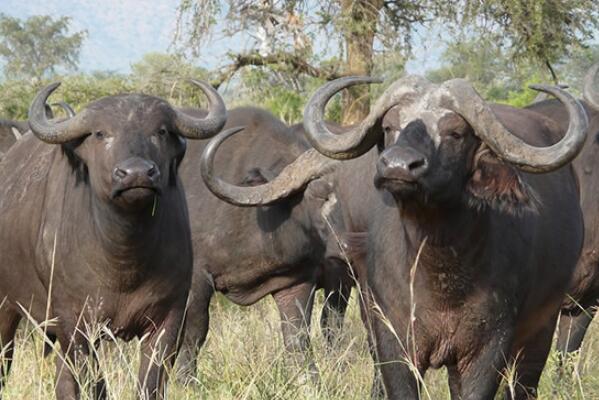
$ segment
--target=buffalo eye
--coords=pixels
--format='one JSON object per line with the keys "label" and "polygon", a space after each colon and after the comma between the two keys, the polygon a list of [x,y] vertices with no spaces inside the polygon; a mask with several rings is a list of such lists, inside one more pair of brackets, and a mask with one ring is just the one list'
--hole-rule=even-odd
{"label": "buffalo eye", "polygon": [[448,135],[454,139],[459,140],[463,138],[463,135],[460,133],[456,131],[453,131]]}
{"label": "buffalo eye", "polygon": [[95,138],[101,140],[103,139],[105,135],[104,134],[102,131],[96,131],[94,134]]}
{"label": "buffalo eye", "polygon": [[161,136],[165,136],[168,132],[166,128],[160,128],[158,131],[158,135]]}

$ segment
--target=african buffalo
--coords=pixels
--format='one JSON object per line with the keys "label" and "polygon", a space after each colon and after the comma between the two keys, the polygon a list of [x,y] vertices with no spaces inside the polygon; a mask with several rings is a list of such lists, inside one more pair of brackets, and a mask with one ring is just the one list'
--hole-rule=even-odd
{"label": "african buffalo", "polygon": [[5,120],[0,120],[0,159],[7,150],[19,139],[29,129],[28,121]]}
{"label": "african buffalo", "polygon": [[[82,368],[96,356],[90,349],[89,326],[104,325],[115,336],[126,340],[143,336],[139,385],[140,397],[154,399],[164,397],[166,376],[163,362],[172,364],[191,280],[192,264],[192,247],[185,196],[177,170],[186,150],[186,138],[197,139],[207,138],[221,130],[226,120],[225,106],[217,92],[204,82],[192,81],[209,97],[210,113],[204,118],[197,118],[176,110],[159,98],[136,94],[105,97],[90,104],[76,116],[64,121],[48,120],[44,112],[46,100],[59,84],[49,85],[38,93],[29,110],[29,124],[34,135],[26,135],[12,147],[0,163],[0,243],[0,304],[0,344],[5,351],[5,364],[0,372],[0,389],[9,370],[13,351],[13,340],[18,322],[26,315],[38,322],[50,321],[44,329],[49,336],[56,337],[61,347],[57,360],[57,399],[78,399],[81,393],[71,367]],[[100,378],[93,387],[93,398],[106,397],[104,381]]]}
{"label": "african buffalo", "polygon": [[[558,339],[558,349],[562,352],[570,352],[578,350],[582,343],[586,331],[592,320],[599,302],[599,181],[596,176],[599,171],[599,97],[594,82],[599,71],[599,62],[588,71],[584,81],[583,98],[583,104],[589,119],[588,139],[580,154],[572,163],[579,183],[581,195],[580,202],[585,223],[584,245],[569,289],[563,305],[560,320]],[[569,121],[569,116],[567,111],[560,102],[553,100],[547,100],[542,102],[534,103],[527,108],[550,118],[558,124],[562,131],[566,131]]]}
{"label": "african buffalo", "polygon": [[[454,80],[437,87],[419,77],[408,77],[393,84],[379,100],[367,118],[344,135],[333,135],[322,121],[325,104],[338,91],[354,84],[372,82],[367,78],[347,78],[331,82],[318,91],[306,107],[304,123],[312,145],[324,155],[342,159],[356,158],[351,168],[343,168],[343,162],[319,158],[313,149],[308,151],[264,185],[247,189],[229,187],[220,180],[212,188],[228,201],[242,205],[270,203],[302,191],[307,182],[333,169],[346,180],[336,193],[349,192],[352,185],[362,198],[368,198],[368,210],[359,204],[348,209],[367,231],[349,237],[345,245],[353,246],[367,319],[389,398],[417,398],[419,387],[414,372],[422,374],[430,367],[448,366],[452,394],[454,398],[483,399],[493,398],[502,370],[520,354],[517,370],[521,385],[516,388],[517,399],[533,393],[547,356],[559,307],[582,245],[582,221],[576,183],[570,167],[563,167],[577,154],[585,140],[586,116],[580,104],[559,88],[539,87],[562,100],[573,117],[566,138],[546,149],[535,147],[549,145],[560,136],[556,124],[533,112],[498,105],[488,106],[464,80]],[[205,174],[212,175],[210,163],[218,146],[230,134],[221,134],[213,138],[204,155]],[[384,147],[385,141],[389,145],[380,155],[372,146]],[[374,177],[380,193],[370,183]]]}
{"label": "african buffalo", "polygon": [[[0,159],[6,151],[29,130],[29,125],[28,121],[10,120],[0,120]],[[58,102],[51,105],[61,107],[68,117],[72,117],[74,113],[73,109],[66,102]],[[51,119],[54,115],[50,106],[46,105],[45,108],[47,117]]]}
{"label": "african buffalo", "polygon": [[566,136],[554,145],[563,133],[551,120],[533,112],[500,105],[488,105],[465,80],[452,80],[438,86],[418,77],[407,77],[392,85],[381,97],[367,118],[341,139],[330,133],[321,122],[322,111],[330,97],[341,89],[365,81],[358,78],[349,78],[323,86],[306,106],[305,125],[314,146],[324,154],[338,158],[356,157],[381,141],[386,133],[388,145],[378,158],[374,182],[381,195],[373,205],[366,242],[366,273],[359,276],[373,326],[376,347],[387,395],[393,399],[419,398],[419,380],[429,368],[448,367],[451,398],[472,399],[493,399],[504,369],[515,361],[518,381],[512,395],[519,400],[533,396],[549,351],[559,308],[579,254],[583,239],[581,211],[578,202],[578,187],[572,169],[566,166],[582,148],[586,136],[587,118],[583,107],[562,89],[539,86],[534,88],[553,94],[563,103],[571,117]]}
{"label": "african buffalo", "polygon": [[[325,265],[316,282],[316,287],[324,287],[328,301],[323,309],[320,326],[328,340],[333,340],[336,332],[340,330],[351,289],[354,285],[356,273],[353,256],[360,257],[360,251],[355,254],[354,238],[361,238],[365,235],[372,196],[377,194],[372,190],[370,165],[374,165],[378,156],[376,149],[356,159],[340,163],[324,157],[308,147],[303,126],[295,125],[290,128],[294,142],[299,140],[301,146],[294,148],[293,155],[287,155],[285,162],[279,162],[277,168],[269,170],[268,179],[254,180],[252,186],[228,183],[214,176],[216,174],[230,182],[240,181],[249,165],[254,165],[265,155],[262,149],[271,147],[251,139],[253,135],[267,142],[274,129],[253,124],[251,132],[242,131],[234,138],[227,140],[231,135],[222,133],[213,139],[202,155],[202,171],[207,187],[220,198],[234,205],[245,207],[254,206],[259,210],[282,206],[296,198],[311,194],[313,185],[323,186],[321,182],[326,182],[326,192],[331,200],[321,206],[326,210],[326,224],[332,228],[333,234],[328,233],[326,238],[313,237],[317,241],[312,245],[321,248],[323,239],[326,244],[324,253]],[[227,154],[239,152],[248,156],[247,165],[237,174],[229,174],[229,165],[214,166],[215,161],[225,156],[216,153],[220,146],[227,150]],[[326,126],[340,136],[347,128],[328,122]],[[306,307],[308,317],[310,308],[305,306],[307,296],[303,296],[298,308]],[[281,148],[270,156],[289,154],[288,150]],[[235,213],[251,213],[251,210],[238,209]],[[308,341],[304,340],[301,347],[307,349]],[[379,393],[379,388],[376,384],[372,393]],[[306,268],[314,268],[314,264],[307,263]],[[265,211],[254,211],[260,215]],[[235,118],[231,115],[229,123]],[[235,125],[243,123],[236,120]],[[350,266],[345,264],[350,260]]]}
{"label": "african buffalo", "polygon": [[309,327],[314,289],[325,287],[329,300],[323,312],[323,327],[328,339],[332,339],[330,334],[341,321],[333,311],[344,312],[351,287],[345,266],[333,260],[323,263],[327,249],[337,245],[335,240],[329,233],[323,214],[335,203],[327,180],[317,180],[309,184],[303,194],[292,196],[274,204],[257,208],[241,208],[225,203],[209,192],[221,180],[210,177],[206,185],[197,172],[201,170],[204,177],[211,176],[213,168],[225,179],[237,183],[242,191],[264,183],[304,152],[307,146],[299,126],[289,127],[266,111],[248,107],[230,110],[226,126],[245,126],[243,132],[227,143],[213,165],[203,165],[200,157],[207,146],[205,142],[190,142],[186,157],[180,168],[180,175],[186,189],[190,217],[194,256],[194,272],[187,313],[185,341],[178,361],[187,377],[195,374],[197,354],[207,335],[209,320],[209,303],[215,291],[221,292],[230,300],[239,305],[250,305],[268,295],[272,295],[280,312],[285,346],[301,362],[308,362],[316,377],[316,371],[309,356]]}

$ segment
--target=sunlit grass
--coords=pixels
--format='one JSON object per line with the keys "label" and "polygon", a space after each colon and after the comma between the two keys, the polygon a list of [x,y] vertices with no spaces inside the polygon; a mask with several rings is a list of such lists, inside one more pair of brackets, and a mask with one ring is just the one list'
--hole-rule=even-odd
{"label": "sunlit grass", "polygon": [[[277,311],[273,300],[267,299],[252,307],[237,307],[217,296],[211,307],[211,328],[207,342],[201,352],[196,377],[192,384],[185,385],[171,377],[168,396],[173,399],[368,399],[374,367],[368,351],[366,337],[354,297],[349,308],[345,331],[334,349],[329,349],[316,326],[313,327],[312,341],[315,359],[321,374],[321,384],[316,386],[305,379],[307,368],[302,365],[293,365],[285,355]],[[13,368],[3,395],[3,399],[52,399],[54,390],[54,360],[56,352],[47,358],[43,357],[40,327],[33,327],[31,322],[25,321],[18,334]],[[566,374],[559,378],[556,367],[557,357],[553,351],[541,382],[539,394],[541,399],[599,399],[599,365],[596,361],[599,347],[599,327],[593,322],[582,352],[571,356],[566,362]],[[104,341],[97,350],[100,371],[105,376],[111,399],[136,399],[135,384],[137,376],[139,342],[126,343],[118,341]],[[445,370],[429,372],[425,378],[426,389],[422,398],[449,399]],[[89,389],[90,381],[80,376],[80,383]],[[320,310],[322,298],[318,298],[316,309]],[[314,324],[320,315],[314,314]],[[514,384],[509,382],[503,388]],[[83,399],[90,398],[85,393]]]}

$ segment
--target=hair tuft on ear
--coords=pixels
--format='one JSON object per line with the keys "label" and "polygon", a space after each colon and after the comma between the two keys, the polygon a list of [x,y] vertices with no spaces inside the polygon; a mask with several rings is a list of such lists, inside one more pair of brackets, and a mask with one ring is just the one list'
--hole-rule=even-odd
{"label": "hair tuft on ear", "polygon": [[76,184],[82,183],[87,184],[89,181],[89,172],[87,166],[83,160],[79,158],[75,152],[75,148],[82,143],[83,139],[77,139],[77,140],[61,145],[62,152],[65,156],[72,170],[76,176]]}
{"label": "hair tuft on ear", "polygon": [[264,175],[268,175],[260,168],[255,167],[249,170],[246,176],[241,180],[240,185],[245,186],[257,186],[268,183],[268,178]]}
{"label": "hair tuft on ear", "polygon": [[512,166],[499,161],[491,153],[487,153],[476,160],[473,173],[467,184],[467,202],[469,206],[478,210],[483,210],[489,208],[512,215],[521,215],[525,213],[538,213],[541,203],[533,189],[521,179],[520,173]]}

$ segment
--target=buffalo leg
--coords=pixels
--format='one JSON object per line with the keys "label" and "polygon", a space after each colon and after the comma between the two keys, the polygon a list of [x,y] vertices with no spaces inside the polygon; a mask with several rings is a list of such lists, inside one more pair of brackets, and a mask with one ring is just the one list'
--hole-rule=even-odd
{"label": "buffalo leg", "polygon": [[448,380],[450,392],[450,396],[451,400],[460,400],[460,394],[462,390],[461,387],[461,383],[459,373],[456,365],[452,365],[447,367],[448,376]]}
{"label": "buffalo leg", "polygon": [[456,368],[449,371],[450,388],[452,395],[452,399],[471,400],[480,400],[493,399],[498,389],[500,381],[500,372],[505,370],[506,366],[506,361],[510,357],[509,344],[505,340],[511,335],[498,333],[498,336],[489,340],[487,344],[478,355],[472,358],[458,360],[458,364]]}
{"label": "buffalo leg", "polygon": [[516,372],[517,382],[515,382],[514,393],[507,392],[505,398],[511,400],[523,400],[537,398],[537,387],[552,345],[553,334],[557,317],[555,317],[552,321],[537,334],[528,341],[520,353],[516,365]]}
{"label": "buffalo leg", "polygon": [[[62,349],[58,352],[56,359],[56,399],[61,400],[80,399],[80,388],[78,382],[83,381],[91,380],[92,376],[89,371],[97,365],[97,357],[95,352],[90,353],[90,344],[87,339],[82,333],[82,329],[74,329],[71,334],[60,333],[57,337]],[[106,384],[103,377],[93,375],[94,381],[90,382],[91,398],[95,400],[103,400],[107,398]]]}
{"label": "buffalo leg", "polygon": [[20,320],[19,314],[6,309],[0,309],[0,350],[1,354],[0,361],[0,397],[11,367],[12,360],[14,352],[14,339],[17,327]]}
{"label": "buffalo leg", "polygon": [[562,355],[576,351],[581,347],[583,339],[596,311],[596,307],[589,307],[577,315],[570,315],[562,314],[560,318],[558,337],[557,348]]}
{"label": "buffalo leg", "polygon": [[[372,322],[375,334],[376,350],[376,357],[375,362],[379,361],[379,366],[384,384],[385,391],[389,400],[397,400],[401,399],[416,400],[420,398],[420,386],[417,377],[407,363],[411,363],[408,356],[403,350],[405,347],[389,329],[389,327],[384,324],[375,315]],[[418,368],[418,373],[422,375],[425,370]]]}
{"label": "buffalo leg", "polygon": [[177,362],[180,367],[180,371],[186,383],[191,382],[196,374],[198,352],[205,341],[209,327],[209,305],[214,292],[212,284],[202,272],[194,273],[194,277],[188,300],[185,321],[185,332],[181,349],[180,354],[177,358]]}
{"label": "buffalo leg", "polygon": [[78,377],[85,379],[87,376],[87,367],[86,363],[89,355],[89,347],[87,342],[83,337],[79,330],[71,330],[72,334],[59,334],[58,339],[61,345],[61,349],[56,358],[56,384],[55,391],[57,400],[74,400],[80,398],[80,388],[78,384]]}
{"label": "buffalo leg", "polygon": [[140,398],[144,400],[157,400],[166,398],[166,385],[167,377],[166,368],[171,368],[174,364],[178,348],[179,342],[180,331],[182,327],[184,314],[184,306],[170,311],[160,329],[155,330],[142,344],[140,368],[138,378],[138,382],[140,393]]}
{"label": "buffalo leg", "polygon": [[310,375],[309,379],[315,382],[318,382],[318,371],[313,361],[309,336],[310,328],[311,314],[313,303],[315,285],[311,283],[303,283],[281,290],[272,295],[278,307],[281,319],[283,337],[286,349],[296,362],[300,365],[307,365],[310,371]]}
{"label": "buffalo leg", "polygon": [[381,400],[386,398],[382,375],[378,363],[378,356],[376,350],[376,339],[374,335],[374,329],[371,319],[371,314],[368,313],[368,310],[372,309],[369,292],[367,289],[364,289],[359,292],[358,302],[360,307],[360,313],[361,319],[367,331],[368,348],[374,363],[373,368],[373,376],[370,396],[371,400]]}
{"label": "buffalo leg", "polygon": [[321,326],[321,330],[328,344],[332,346],[339,337],[342,330],[344,318],[351,292],[351,286],[344,285],[341,283],[339,287],[333,290],[325,290],[325,301],[322,312],[320,322]]}

